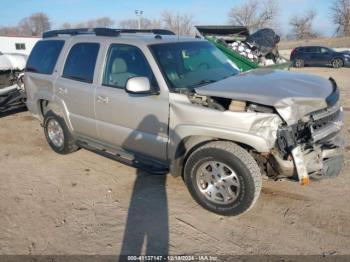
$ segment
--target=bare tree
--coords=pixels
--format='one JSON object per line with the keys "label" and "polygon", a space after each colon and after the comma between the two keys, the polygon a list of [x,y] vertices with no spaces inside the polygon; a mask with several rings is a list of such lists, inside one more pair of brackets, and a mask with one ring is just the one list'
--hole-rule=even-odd
{"label": "bare tree", "polygon": [[114,21],[112,20],[108,17],[100,17],[102,18],[93,19],[95,20],[90,20],[86,22],[86,27],[92,28],[97,27],[110,27],[114,25]]}
{"label": "bare tree", "polygon": [[[141,18],[141,29],[155,29],[162,28],[162,25],[160,20],[155,19],[151,20],[146,18]],[[127,19],[119,22],[119,26],[123,29],[134,29],[138,28],[138,19]]]}
{"label": "bare tree", "polygon": [[163,11],[161,14],[164,29],[165,28],[171,30],[175,33],[179,35],[193,35],[194,33],[194,27],[193,16],[189,14],[185,13],[180,14],[180,13],[175,14],[175,13],[168,11]]}
{"label": "bare tree", "polygon": [[19,24],[19,27],[23,34],[28,34],[34,36],[38,36],[40,35],[51,28],[51,23],[48,16],[44,13],[40,12],[38,13],[32,14],[32,15],[21,20]]}
{"label": "bare tree", "polygon": [[66,22],[61,25],[61,29],[68,29],[72,28],[72,25],[70,23]]}
{"label": "bare tree", "polygon": [[337,25],[336,33],[340,36],[350,36],[350,0],[334,0],[334,1],[331,7],[332,17],[333,22]]}
{"label": "bare tree", "polygon": [[62,29],[79,28],[87,28],[106,27],[111,27],[114,25],[114,21],[108,17],[102,17],[97,19],[89,20],[84,22],[80,22],[76,24],[72,24],[67,22],[63,23],[61,26]]}
{"label": "bare tree", "polygon": [[[124,20],[123,20],[119,22],[119,26],[123,29],[134,29],[138,28],[138,20],[136,19],[126,19]],[[141,19],[141,28],[145,28],[143,26],[143,21],[144,23],[145,19]]]}
{"label": "bare tree", "polygon": [[22,33],[19,29],[18,27],[14,26],[10,26],[6,27],[0,27],[0,35],[3,36],[13,36],[13,35],[15,36],[22,35]]}
{"label": "bare tree", "polygon": [[313,38],[319,36],[319,33],[315,31],[312,27],[313,21],[317,13],[313,10],[309,10],[302,15],[296,15],[291,18],[289,22],[292,28],[292,33],[296,39],[304,39]]}
{"label": "bare tree", "polygon": [[279,8],[278,4],[276,0],[267,0],[263,1],[253,0],[249,0],[239,7],[232,8],[228,14],[229,18],[229,23],[233,25],[245,26],[252,31],[260,28],[267,27],[272,27],[276,26]]}

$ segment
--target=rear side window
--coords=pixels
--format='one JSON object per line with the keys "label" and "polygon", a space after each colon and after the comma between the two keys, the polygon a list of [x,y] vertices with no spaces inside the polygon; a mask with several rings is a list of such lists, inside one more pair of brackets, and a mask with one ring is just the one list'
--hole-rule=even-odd
{"label": "rear side window", "polygon": [[319,52],[319,48],[317,47],[309,47],[305,48],[306,50],[306,52],[311,53],[315,53]]}
{"label": "rear side window", "polygon": [[65,42],[61,40],[50,40],[48,41],[40,41],[36,44],[31,53],[27,62],[26,71],[31,72],[43,74],[52,74],[59,56]]}
{"label": "rear side window", "polygon": [[73,46],[70,51],[67,58],[64,68],[62,77],[89,83],[93,82],[94,71],[97,57],[99,49],[99,43],[78,43]]}

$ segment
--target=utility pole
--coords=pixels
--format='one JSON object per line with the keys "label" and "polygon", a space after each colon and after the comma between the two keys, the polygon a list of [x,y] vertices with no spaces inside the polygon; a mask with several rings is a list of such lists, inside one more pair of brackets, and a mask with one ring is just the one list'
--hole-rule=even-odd
{"label": "utility pole", "polygon": [[135,14],[138,18],[138,29],[141,29],[141,19],[143,14],[143,10],[135,10]]}

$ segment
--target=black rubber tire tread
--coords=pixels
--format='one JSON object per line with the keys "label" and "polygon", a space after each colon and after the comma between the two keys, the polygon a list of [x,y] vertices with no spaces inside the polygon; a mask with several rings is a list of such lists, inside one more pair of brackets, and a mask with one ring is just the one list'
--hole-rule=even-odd
{"label": "black rubber tire tread", "polygon": [[[53,111],[50,110],[45,113],[43,127],[44,125],[44,131],[47,141],[50,146],[56,153],[64,155],[72,153],[78,150],[79,148],[76,144],[74,139],[69,130],[63,118],[55,114]],[[64,134],[64,142],[63,146],[59,148],[54,145],[49,138],[47,130],[47,124],[50,119],[55,119],[61,126],[63,130]]]}
{"label": "black rubber tire tread", "polygon": [[[186,162],[184,170],[184,180],[192,196],[196,201],[199,204],[206,209],[213,212],[221,215],[232,216],[240,215],[250,210],[254,205],[260,195],[262,184],[262,178],[260,169],[254,158],[244,149],[235,143],[228,141],[213,141],[215,142],[210,142],[196,149],[189,157]],[[244,191],[248,192],[248,194],[242,194],[243,201],[237,205],[237,200],[227,205],[221,205],[211,202],[199,193],[195,189],[196,185],[192,181],[196,174],[194,169],[200,165],[200,161],[209,156],[216,160],[221,161],[225,160],[228,165],[228,158],[230,163],[230,167],[235,170],[239,169],[244,172],[236,172],[240,180],[244,179]]]}

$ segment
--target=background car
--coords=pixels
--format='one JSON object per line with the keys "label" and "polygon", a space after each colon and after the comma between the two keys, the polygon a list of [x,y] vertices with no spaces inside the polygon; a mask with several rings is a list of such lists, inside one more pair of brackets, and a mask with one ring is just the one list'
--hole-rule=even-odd
{"label": "background car", "polygon": [[326,47],[316,46],[306,46],[304,47],[298,47],[292,50],[291,54],[290,59],[294,66],[299,68],[307,65],[322,66],[326,66],[330,65],[334,68],[340,68],[344,66],[350,66],[350,51],[338,52],[332,49]]}

